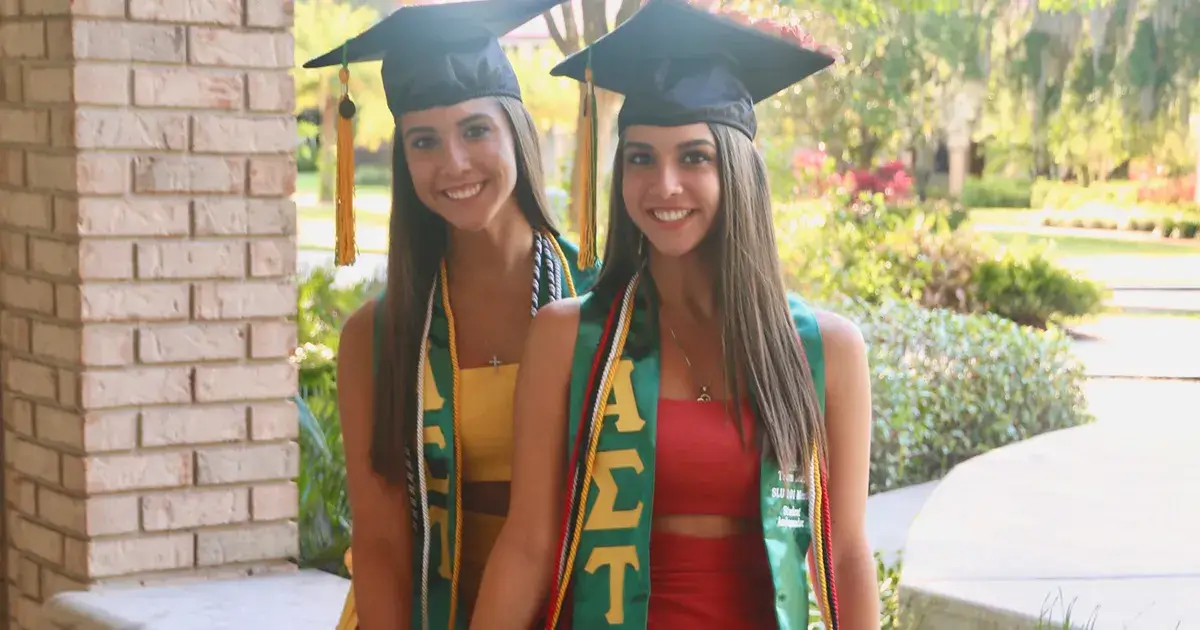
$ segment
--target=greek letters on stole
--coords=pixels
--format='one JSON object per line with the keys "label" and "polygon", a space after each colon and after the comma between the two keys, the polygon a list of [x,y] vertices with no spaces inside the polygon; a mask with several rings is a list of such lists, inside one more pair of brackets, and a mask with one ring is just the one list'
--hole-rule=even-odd
{"label": "greek letters on stole", "polygon": [[[436,285],[433,293],[427,340],[427,354],[419,389],[419,403],[424,411],[423,437],[424,471],[413,477],[423,483],[428,512],[429,544],[425,545],[423,527],[417,527],[413,541],[413,604],[411,627],[416,629],[463,630],[470,622],[458,613],[461,607],[457,601],[458,545],[461,540],[461,498],[456,491],[461,485],[461,457],[454,457],[461,447],[453,427],[457,413],[455,368],[449,319],[442,289]],[[598,266],[583,272],[576,267],[577,247],[560,237],[555,237],[563,263],[563,276],[559,280],[566,291],[568,273],[578,294],[586,291],[595,279]],[[382,327],[383,318],[376,317],[376,346],[380,347],[386,337]],[[549,301],[549,282],[540,286],[540,305]],[[414,505],[414,525],[418,523],[420,506]],[[430,567],[427,574],[422,569],[422,565]],[[414,458],[409,457],[410,470]],[[421,597],[424,589],[428,597]],[[428,557],[423,556],[428,546]]]}
{"label": "greek letters on stole", "polygon": [[[657,315],[649,296],[650,282],[639,290],[636,277],[624,294],[603,302],[593,294],[584,296],[572,369],[568,423],[568,484],[558,569],[550,597],[546,628],[559,628],[568,605],[574,629],[612,628],[642,630],[646,627],[650,592],[649,545],[653,506],[656,416],[660,370]],[[764,537],[775,590],[776,614],[781,630],[806,630],[808,622],[808,584],[805,559],[813,539],[812,487],[823,486],[822,479],[799,479],[783,473],[771,459],[762,459],[760,485]],[[824,368],[822,343],[814,312],[796,297],[789,296],[789,306],[814,377],[820,408],[824,409]],[[829,519],[816,515],[822,526]],[[828,567],[817,560],[817,569]]]}

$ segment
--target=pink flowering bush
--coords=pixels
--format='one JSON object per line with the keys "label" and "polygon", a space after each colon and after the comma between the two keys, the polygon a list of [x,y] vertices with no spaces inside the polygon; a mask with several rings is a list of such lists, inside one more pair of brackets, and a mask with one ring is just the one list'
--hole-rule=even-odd
{"label": "pink flowering bush", "polygon": [[882,196],[884,202],[889,205],[908,200],[912,193],[913,179],[900,161],[893,161],[872,169],[853,168],[840,173],[836,171],[836,161],[823,151],[815,149],[799,149],[793,156],[793,173],[798,183],[797,195],[802,198],[823,198],[830,195],[847,199],[852,204],[865,197]]}
{"label": "pink flowering bush", "polygon": [[844,187],[850,190],[853,198],[861,198],[862,194],[881,194],[887,204],[906,199],[910,196],[914,179],[906,171],[903,164],[897,161],[893,161],[873,169],[852,169],[845,176]]}

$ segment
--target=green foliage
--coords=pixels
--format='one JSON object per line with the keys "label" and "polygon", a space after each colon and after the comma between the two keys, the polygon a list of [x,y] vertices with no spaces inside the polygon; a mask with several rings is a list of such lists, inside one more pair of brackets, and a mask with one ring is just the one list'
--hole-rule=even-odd
{"label": "green foliage", "polygon": [[297,124],[297,131],[299,142],[296,149],[296,162],[298,173],[317,172],[319,140],[320,131],[319,127],[311,122],[300,120]]}
{"label": "green foliage", "polygon": [[333,352],[327,347],[305,342],[293,356],[300,369],[300,394],[297,400],[299,415],[299,441],[302,463],[298,480],[299,500],[300,566],[304,568],[316,568],[348,577],[342,558],[350,544],[350,508],[346,488],[345,460],[336,397],[336,372]]}
{"label": "green foliage", "polygon": [[895,562],[886,562],[881,553],[875,552],[876,568],[879,584],[881,623],[880,630],[901,630],[900,611],[900,583],[902,572],[902,552]]}
{"label": "green foliage", "polygon": [[[298,66],[316,56],[332,50],[377,22],[380,16],[373,7],[326,0],[297,0],[294,4],[294,21],[295,59]],[[356,63],[351,70],[350,91],[358,110],[355,119],[355,139],[359,146],[376,149],[393,135],[394,123],[384,95],[380,63]],[[296,112],[311,108],[323,109],[340,94],[340,85],[337,78],[337,68],[327,68],[314,70],[298,68],[294,74],[296,85]],[[333,138],[326,138],[325,145],[333,147]]]}
{"label": "green foliage", "polygon": [[[1132,129],[1123,121],[1120,102],[1115,96],[1099,94],[1092,92],[1082,95],[1069,91],[1064,94],[1061,108],[1047,121],[1047,137],[1049,155],[1057,165],[1071,169],[1085,182],[1104,179],[1120,164],[1131,157],[1130,146]],[[1084,67],[1090,67],[1090,55],[1085,55],[1086,59],[1081,62]]]}
{"label": "green foliage", "polygon": [[[898,558],[893,562],[887,562],[881,553],[875,552],[876,571],[878,582],[881,618],[880,630],[902,630],[899,608],[899,587],[903,564],[902,559]],[[810,587],[809,592],[809,617],[808,630],[824,630],[825,626],[822,620],[814,589]]]}
{"label": "green foliage", "polygon": [[308,276],[300,282],[298,290],[298,340],[301,345],[308,343],[327,348],[336,353],[342,323],[370,297],[379,293],[383,288],[382,281],[376,280],[340,287],[335,284],[335,270],[330,267],[318,267],[311,270]]}
{"label": "green foliage", "polygon": [[1036,331],[991,314],[966,315],[940,309],[926,309],[910,302],[891,301],[878,304],[846,299],[832,303],[830,308],[858,322],[867,341],[872,375],[873,421],[870,491],[874,493],[938,479],[955,465],[983,452],[1049,431],[1070,427],[1089,421],[1081,388],[1086,376],[1081,365],[1072,353],[1070,339],[1059,331]]}
{"label": "green foliage", "polygon": [[993,177],[980,179],[972,178],[966,180],[962,194],[962,203],[969,208],[1030,208],[1032,196],[1032,182],[1021,179],[1010,179]]}
{"label": "green foliage", "polygon": [[1051,263],[1040,250],[992,257],[993,242],[961,226],[967,214],[961,207],[943,201],[891,208],[875,200],[831,211],[817,237],[803,235],[802,222],[780,221],[781,242],[791,246],[780,249],[789,284],[804,294],[825,299],[848,295],[875,305],[891,300],[911,301],[927,308],[946,308],[962,313],[991,312],[1040,329],[1061,318],[1094,313],[1101,307],[1102,291],[1096,283],[1077,277]]}
{"label": "green foliage", "polygon": [[350,513],[345,483],[345,462],[336,396],[336,356],[341,326],[345,319],[382,288],[376,280],[340,287],[335,285],[333,268],[315,268],[299,285],[298,339],[299,345],[292,359],[299,367],[299,395],[297,402],[299,413],[301,465],[298,483],[300,499],[300,565],[346,575],[343,556],[350,543]]}
{"label": "green foliage", "polygon": [[550,69],[562,59],[562,55],[554,46],[543,46],[535,48],[525,47],[508,51],[510,60],[522,88],[523,102],[541,131],[546,131],[554,127],[573,128],[577,116],[579,84],[568,78],[551,76]]}
{"label": "green foliage", "polygon": [[392,172],[390,166],[380,165],[362,165],[355,168],[355,184],[358,186],[387,187],[390,189],[392,182]]}
{"label": "green foliage", "polygon": [[[1061,587],[1053,597],[1046,596],[1035,627],[1036,630],[1075,630],[1081,628],[1085,630],[1095,630],[1099,608],[1095,607],[1086,619],[1080,619],[1075,610],[1077,598],[1066,603]],[[1056,603],[1061,612],[1057,613],[1054,610]]]}
{"label": "green foliage", "polygon": [[1031,207],[1064,210],[1072,210],[1091,204],[1098,204],[1129,207],[1138,205],[1138,183],[1126,181],[1098,182],[1087,186],[1075,183],[1038,179],[1033,186],[1031,196]]}
{"label": "green foliage", "polygon": [[983,261],[976,270],[974,282],[976,294],[987,310],[1017,323],[1038,328],[1045,328],[1049,322],[1058,318],[1082,316],[1096,312],[1101,306],[1104,295],[1102,287],[1096,283],[1078,278],[1070,272],[1056,265],[1046,257],[1044,251],[1036,251],[1018,256],[1010,251],[997,258]]}
{"label": "green foliage", "polygon": [[[1042,5],[1024,25],[1014,25],[1024,31],[1021,45],[1002,51],[1006,58],[1015,56],[1008,78],[1033,106],[1029,111],[1011,110],[1016,118],[1032,121],[1038,131],[1029,139],[1040,172],[1049,172],[1053,166],[1088,181],[1103,179],[1128,156],[1152,156],[1177,169],[1182,153],[1175,149],[1189,141],[1185,133],[1193,84],[1200,69],[1200,3],[1169,0],[1108,0],[1100,12],[1084,7],[1061,7],[1061,15],[1049,14]],[[1162,144],[1172,145],[1171,152],[1163,154]],[[1185,159],[1194,163],[1194,154]]]}

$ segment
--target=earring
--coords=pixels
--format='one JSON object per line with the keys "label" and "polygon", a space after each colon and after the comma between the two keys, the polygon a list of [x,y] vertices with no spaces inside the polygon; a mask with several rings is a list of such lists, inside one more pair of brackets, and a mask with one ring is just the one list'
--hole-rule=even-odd
{"label": "earring", "polygon": [[638,247],[637,251],[639,260],[643,261],[646,259],[645,250],[645,244],[646,238],[644,234],[639,232],[638,243]]}

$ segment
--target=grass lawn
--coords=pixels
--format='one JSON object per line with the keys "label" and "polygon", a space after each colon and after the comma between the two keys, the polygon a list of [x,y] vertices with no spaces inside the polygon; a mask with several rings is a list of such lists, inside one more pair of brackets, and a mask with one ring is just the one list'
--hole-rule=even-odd
{"label": "grass lawn", "polygon": [[1148,207],[1127,208],[1123,207],[1103,207],[1074,211],[1055,211],[1039,209],[989,208],[973,208],[969,210],[970,222],[980,226],[1042,226],[1044,218],[1049,217],[1064,220],[1079,218],[1086,220],[1100,218],[1120,223],[1130,218],[1136,218],[1144,220],[1151,219],[1180,218],[1180,211],[1166,208]]}
{"label": "grass lawn", "polygon": [[1024,247],[1050,246],[1049,254],[1054,258],[1070,258],[1111,255],[1116,254],[1151,256],[1180,256],[1195,255],[1200,257],[1200,241],[1139,241],[1096,237],[1039,235],[1005,232],[992,232],[987,235],[1002,244],[1017,249]]}
{"label": "grass lawn", "polygon": [[[301,205],[297,207],[298,220],[302,222],[307,221],[334,221],[335,215],[334,206],[329,204],[315,206]],[[359,207],[355,209],[356,222],[361,226],[387,228],[389,224],[389,214]]]}
{"label": "grass lawn", "polygon": [[1024,209],[996,208],[974,208],[969,211],[969,216],[971,223],[981,226],[991,225],[1004,226],[1040,226],[1043,215],[1040,210]]}
{"label": "grass lawn", "polygon": [[[297,177],[296,188],[296,194],[305,195],[317,195],[319,186],[318,174],[315,172],[300,172]],[[369,195],[376,194],[386,196],[390,194],[388,186],[372,185],[358,185],[356,188],[356,193],[362,195],[366,194]]]}

